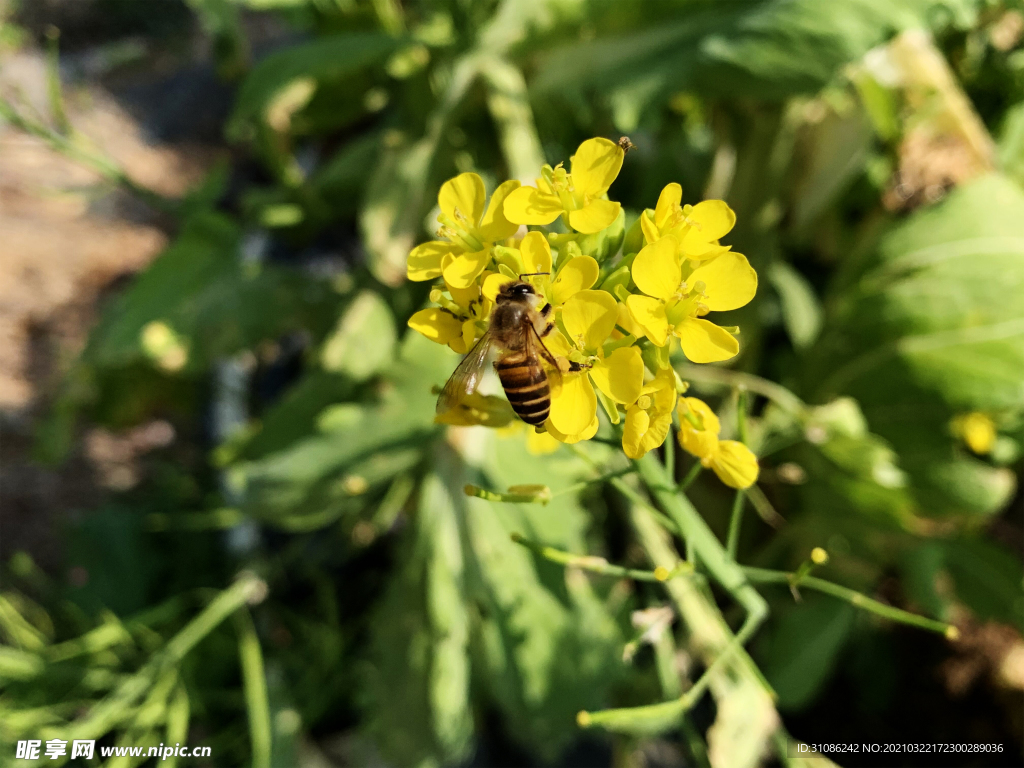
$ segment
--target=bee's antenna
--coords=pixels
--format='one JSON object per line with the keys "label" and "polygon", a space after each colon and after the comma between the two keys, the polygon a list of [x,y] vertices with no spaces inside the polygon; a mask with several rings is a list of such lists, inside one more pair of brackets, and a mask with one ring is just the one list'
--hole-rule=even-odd
{"label": "bee's antenna", "polygon": [[523,273],[519,275],[520,279],[524,277],[531,276],[539,276],[550,275],[550,272],[536,272],[534,273]]}

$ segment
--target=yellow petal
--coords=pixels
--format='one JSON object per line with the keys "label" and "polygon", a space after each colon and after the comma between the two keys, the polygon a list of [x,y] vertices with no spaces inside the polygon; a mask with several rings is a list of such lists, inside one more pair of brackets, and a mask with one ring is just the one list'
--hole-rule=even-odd
{"label": "yellow petal", "polygon": [[759,472],[757,458],[748,447],[737,441],[728,440],[719,442],[718,451],[713,454],[711,461],[711,468],[723,483],[730,487],[739,489],[750,487],[757,479]]}
{"label": "yellow petal", "polygon": [[631,271],[634,281],[639,289],[649,296],[664,299],[672,297],[678,290],[682,279],[681,267],[677,252],[678,241],[672,236],[666,236],[642,249],[634,260]]}
{"label": "yellow petal", "polygon": [[695,429],[686,415],[689,412],[694,414],[703,431],[718,435],[720,431],[720,421],[712,409],[703,401],[695,397],[681,397],[678,406],[680,423],[683,428]]}
{"label": "yellow petal", "polygon": [[527,234],[520,244],[520,253],[523,260],[526,273],[550,273],[552,269],[552,258],[549,244],[543,233],[534,231]]}
{"label": "yellow petal", "polygon": [[595,415],[591,422],[582,432],[571,435],[567,435],[560,432],[552,423],[550,417],[545,423],[545,428],[550,435],[560,442],[567,444],[574,444],[584,440],[588,440],[596,434],[599,426],[599,421],[595,412]]}
{"label": "yellow petal", "polygon": [[447,181],[443,184],[439,193],[438,200],[442,212],[459,224],[468,229],[477,227],[484,213],[485,191],[483,182],[479,175],[472,173],[463,173]]}
{"label": "yellow petal", "polygon": [[[706,403],[696,398],[688,397],[679,399],[679,430],[678,437],[681,447],[690,453],[703,459],[712,455],[718,448],[718,434],[720,430],[720,423],[717,417]],[[702,425],[703,429],[697,429],[686,415],[691,414],[698,424]]]}
{"label": "yellow petal", "polygon": [[654,218],[654,222],[659,229],[666,227],[669,217],[679,209],[682,197],[682,187],[677,183],[670,183],[664,187],[659,196],[655,210]]}
{"label": "yellow petal", "polygon": [[555,329],[548,336],[544,337],[543,342],[545,346],[552,355],[556,356],[568,357],[573,348],[571,344],[559,330]]}
{"label": "yellow petal", "polygon": [[515,280],[501,273],[492,273],[484,279],[482,286],[482,293],[484,297],[492,303],[496,301],[496,298],[503,285]]}
{"label": "yellow petal", "polygon": [[753,299],[757,288],[757,275],[744,255],[730,251],[720,255],[698,267],[686,281],[692,287],[699,281],[704,281],[706,297],[703,301],[712,311],[725,311],[735,309],[743,306]]}
{"label": "yellow petal", "polygon": [[643,387],[644,365],[639,348],[632,346],[618,349],[606,358],[595,361],[589,373],[593,381],[603,393],[615,402],[626,404],[635,402],[640,396]]}
{"label": "yellow petal", "polygon": [[509,221],[506,217],[504,211],[504,201],[510,193],[522,186],[518,180],[509,180],[500,185],[492,194],[489,204],[480,224],[479,233],[483,240],[491,242],[502,240],[512,236],[517,230],[519,225]]}
{"label": "yellow petal", "polygon": [[647,337],[656,345],[660,347],[665,345],[669,339],[670,328],[666,314],[665,306],[662,300],[640,295],[630,295],[627,299],[627,307],[635,323],[643,329]]}
{"label": "yellow petal", "polygon": [[[706,242],[717,240],[729,232],[734,226],[736,219],[735,212],[722,200],[707,200],[697,204],[688,212],[687,217],[694,225],[687,237],[691,235],[696,239]],[[682,245],[686,248],[686,241]]]}
{"label": "yellow petal", "polygon": [[[638,339],[646,336],[646,331],[640,324],[635,321],[632,314],[625,303],[620,303],[618,309],[618,314],[617,325],[624,329]],[[667,332],[667,322],[666,324],[666,334]]]}
{"label": "yellow petal", "polygon": [[621,208],[621,203],[600,199],[592,200],[582,208],[569,213],[570,226],[578,232],[585,234],[593,234],[599,232],[612,224],[618,216]]}
{"label": "yellow petal", "polygon": [[580,256],[573,258],[563,265],[552,284],[551,282],[549,301],[556,306],[564,304],[570,297],[583,290],[590,289],[596,282],[600,272],[600,268],[596,260],[589,256]]}
{"label": "yellow petal", "polygon": [[692,363],[709,363],[727,360],[735,356],[739,350],[739,345],[735,337],[710,321],[697,318],[685,318],[675,329],[684,353]]}
{"label": "yellow petal", "polygon": [[465,320],[462,325],[462,337],[449,342],[449,346],[455,351],[460,354],[466,354],[474,346],[476,339],[476,325],[474,320]]}
{"label": "yellow petal", "polygon": [[475,253],[466,253],[456,256],[449,254],[442,258],[442,271],[445,280],[449,285],[460,289],[469,288],[483,271],[490,260],[490,250],[483,250]]}
{"label": "yellow petal", "polygon": [[565,304],[562,311],[562,320],[572,342],[585,349],[596,350],[608,337],[614,328],[618,313],[616,300],[607,292],[596,290],[586,290],[573,295]]}
{"label": "yellow petal", "polygon": [[644,410],[637,405],[633,405],[627,410],[623,430],[622,442],[623,450],[627,457],[634,459],[640,458],[647,452],[642,446],[643,438],[650,426],[650,417]]}
{"label": "yellow petal", "polygon": [[509,221],[517,224],[534,225],[546,225],[554,221],[563,211],[562,204],[557,196],[544,193],[534,187],[520,187],[509,194],[506,198],[504,204],[504,214]]}
{"label": "yellow petal", "polygon": [[641,229],[644,235],[645,242],[650,245],[663,237],[653,219],[654,213],[648,209],[641,213],[640,218]]}
{"label": "yellow petal", "polygon": [[431,340],[442,344],[446,344],[462,335],[462,322],[451,313],[439,308],[428,308],[417,312],[409,319],[408,326]]}
{"label": "yellow petal", "polygon": [[432,241],[422,244],[413,249],[408,258],[407,267],[407,278],[414,281],[423,281],[435,279],[442,274],[441,263],[443,257],[455,251],[457,247],[450,243],[439,241]]}
{"label": "yellow petal", "polygon": [[473,302],[479,299],[480,295],[480,287],[475,283],[471,284],[468,288],[458,288],[446,283],[447,289],[453,300],[462,307],[468,309]]}
{"label": "yellow petal", "polygon": [[586,372],[564,374],[560,392],[553,393],[549,420],[562,435],[575,435],[582,432],[589,426],[596,415],[597,401],[595,393]]}
{"label": "yellow petal", "polygon": [[604,138],[594,138],[583,142],[571,159],[571,170],[572,180],[576,190],[589,197],[598,197],[604,194],[619,174],[623,162],[624,150],[616,143]]}

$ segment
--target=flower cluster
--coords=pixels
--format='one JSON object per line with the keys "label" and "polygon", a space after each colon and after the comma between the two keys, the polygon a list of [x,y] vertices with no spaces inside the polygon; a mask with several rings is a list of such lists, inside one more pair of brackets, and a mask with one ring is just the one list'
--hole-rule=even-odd
{"label": "flower cluster", "polygon": [[[606,197],[623,164],[624,151],[620,144],[599,137],[582,142],[568,168],[544,166],[534,188],[512,180],[499,185],[487,202],[483,180],[475,173],[463,173],[443,184],[439,196],[438,239],[415,247],[408,259],[408,278],[417,281],[438,281],[430,296],[433,306],[413,314],[409,327],[463,355],[485,334],[498,293],[506,282],[524,278],[553,310],[554,329],[542,340],[561,367],[560,385],[553,388],[551,410],[543,429],[558,442],[573,443],[593,437],[599,429],[598,403],[613,425],[622,424],[622,446],[628,457],[637,458],[664,444],[678,410],[680,444],[733,487],[747,487],[757,478],[757,458],[739,442],[718,440],[719,424],[711,410],[699,400],[680,396],[687,389],[671,365],[677,349],[692,363],[724,362],[739,353],[738,328],[718,326],[707,315],[747,305],[756,292],[757,276],[745,257],[718,242],[735,224],[735,213],[721,200],[684,205],[679,184],[666,185],[653,209],[644,210],[626,232],[624,209]],[[512,418],[504,399],[473,393],[457,422],[500,426]]]}

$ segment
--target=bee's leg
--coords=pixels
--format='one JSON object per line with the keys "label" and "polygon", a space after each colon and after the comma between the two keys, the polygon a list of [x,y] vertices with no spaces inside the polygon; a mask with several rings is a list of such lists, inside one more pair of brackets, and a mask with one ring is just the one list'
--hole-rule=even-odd
{"label": "bee's leg", "polygon": [[550,303],[546,303],[538,312],[538,322],[534,325],[538,336],[542,339],[551,333],[555,329],[555,324],[551,317],[553,313],[553,308]]}
{"label": "bee's leg", "polygon": [[590,363],[583,364],[571,361],[569,363],[569,372],[578,372],[586,370],[592,367]]}

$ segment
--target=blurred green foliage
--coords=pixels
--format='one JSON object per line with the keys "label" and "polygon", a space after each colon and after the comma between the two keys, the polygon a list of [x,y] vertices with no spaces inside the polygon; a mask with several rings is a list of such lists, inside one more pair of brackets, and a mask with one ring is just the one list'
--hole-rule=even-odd
{"label": "blurred green foliage", "polygon": [[[542,161],[562,161],[583,137],[629,134],[635,144],[615,188],[631,222],[669,180],[682,182],[688,199],[723,196],[740,216],[731,241],[763,277],[757,300],[734,315],[744,334],[735,369],[679,369],[705,397],[718,397],[726,431],[735,423],[732,390],[746,384],[760,399],[750,425],[763,479],[751,501],[764,519],[786,518],[778,532],[748,523],[739,550],[742,562],[793,570],[819,544],[834,555],[826,575],[868,593],[898,572],[904,605],[943,621],[970,615],[1024,627],[1021,559],[984,533],[1015,493],[1024,429],[1024,64],[1019,43],[1001,38],[1017,0],[676,0],[649,4],[577,0],[440,1],[188,0],[236,96],[223,132],[236,157],[184,200],[168,201],[177,221],[173,243],[108,306],[40,431],[39,455],[56,461],[68,451],[83,420],[121,428],[161,414],[191,434],[214,433],[207,456],[186,466],[166,460],[139,490],[69,526],[70,562],[90,575],[86,588],[58,586],[21,553],[9,559],[0,609],[0,751],[20,738],[85,736],[120,744],[209,743],[217,765],[323,765],[325,760],[422,766],[463,763],[489,744],[511,744],[531,760],[554,764],[579,739],[576,711],[639,704],[679,695],[679,680],[666,671],[683,633],[671,630],[631,662],[622,661],[632,612],[667,602],[655,587],[564,570],[512,542],[512,532],[560,549],[648,568],[628,519],[629,503],[602,484],[559,495],[591,471],[575,454],[530,455],[522,433],[451,436],[433,422],[433,387],[443,383],[458,360],[406,330],[405,321],[426,299],[425,287],[404,282],[405,256],[429,231],[438,187],[459,171],[530,180]],[[824,595],[795,603],[785,589],[769,590],[774,616],[755,652],[784,713],[812,705],[847,647],[876,637],[873,621]],[[550,505],[494,504],[461,493],[467,481],[489,489],[543,483],[556,493]],[[999,433],[990,453],[974,454],[953,426],[957,415],[985,413]],[[689,493],[714,530],[724,533],[731,499],[704,476]],[[287,41],[259,57],[246,37],[247,22],[269,13],[288,31]],[[902,59],[890,41],[907,30],[925,30],[924,45]],[[259,386],[290,365],[300,371],[278,395],[259,397]],[[700,765],[705,749],[687,720],[682,748]],[[911,141],[922,134],[938,142],[919,158]],[[730,767],[758,759],[735,744]],[[225,383],[232,371],[249,383],[241,395]],[[74,144],[55,128],[55,146]]]}

